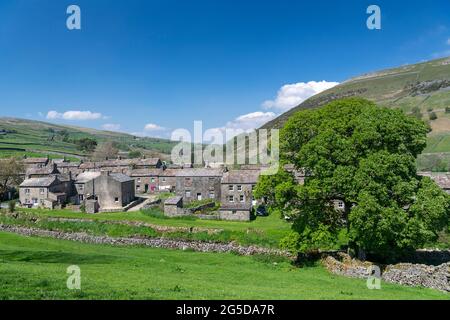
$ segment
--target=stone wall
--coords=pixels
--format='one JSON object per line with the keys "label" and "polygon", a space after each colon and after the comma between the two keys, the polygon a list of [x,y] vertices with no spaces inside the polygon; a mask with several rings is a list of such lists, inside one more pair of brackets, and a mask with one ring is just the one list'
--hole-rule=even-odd
{"label": "stone wall", "polygon": [[[408,263],[402,263],[394,265],[386,265],[388,266],[379,265],[381,271],[382,269],[381,279],[387,282],[411,286],[420,286],[450,292],[450,262],[437,266]],[[345,253],[339,253],[336,257],[328,256],[322,260],[325,267],[332,273],[344,276],[356,278],[369,278],[371,269],[374,264],[370,262],[363,262],[353,259]]]}
{"label": "stone wall", "polygon": [[251,215],[249,210],[220,210],[219,213],[219,218],[220,220],[237,221],[250,221],[250,219]]}

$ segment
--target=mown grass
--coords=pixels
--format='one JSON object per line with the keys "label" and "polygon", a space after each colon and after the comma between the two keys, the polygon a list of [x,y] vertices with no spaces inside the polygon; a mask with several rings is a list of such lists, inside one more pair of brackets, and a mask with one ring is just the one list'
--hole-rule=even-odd
{"label": "mown grass", "polygon": [[[352,279],[331,275],[319,265],[300,269],[291,265],[287,260],[262,256],[244,257],[230,254],[207,253],[136,247],[115,247],[104,245],[92,245],[53,239],[29,237],[0,232],[0,299],[293,299],[449,299],[449,295],[430,289],[405,287],[383,283],[381,290],[368,290],[364,280]],[[73,264],[81,268],[81,291],[67,290],[66,283],[68,275],[65,270]]]}

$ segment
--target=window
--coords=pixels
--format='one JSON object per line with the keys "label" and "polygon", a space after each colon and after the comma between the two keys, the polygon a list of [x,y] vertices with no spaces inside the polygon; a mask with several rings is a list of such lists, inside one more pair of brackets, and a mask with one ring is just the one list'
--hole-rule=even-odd
{"label": "window", "polygon": [[37,198],[33,198],[32,200],[33,204],[37,204],[38,203],[38,199]]}
{"label": "window", "polygon": [[84,190],[84,185],[80,184],[79,186],[79,190],[82,190],[80,191]]}
{"label": "window", "polygon": [[117,197],[115,197],[115,201],[116,203],[119,202],[119,198]]}
{"label": "window", "polygon": [[242,191],[242,185],[238,185],[237,188],[238,191]]}
{"label": "window", "polygon": [[137,185],[136,188],[138,190],[140,190],[140,185]]}
{"label": "window", "polygon": [[338,203],[338,207],[341,209],[345,208],[344,207],[344,202],[340,201]]}
{"label": "window", "polygon": [[244,195],[240,195],[240,199],[239,197],[240,202],[244,202],[245,200]]}
{"label": "window", "polygon": [[215,197],[215,193],[214,192],[210,192],[209,194],[209,198],[212,199],[216,198]]}
{"label": "window", "polygon": [[30,194],[30,189],[25,189],[25,194]]}
{"label": "window", "polygon": [[185,182],[190,182],[191,179],[189,178],[185,178]]}
{"label": "window", "polygon": [[44,195],[45,191],[46,190],[41,188],[39,191],[41,195]]}
{"label": "window", "polygon": [[187,198],[191,197],[191,192],[187,190],[185,193],[185,195]]}
{"label": "window", "polygon": [[234,202],[234,196],[228,196],[228,201],[230,202]]}
{"label": "window", "polygon": [[152,177],[151,180],[152,184],[153,183],[155,182],[155,178]]}
{"label": "window", "polygon": [[197,193],[197,200],[200,201],[202,200],[202,194],[201,193]]}
{"label": "window", "polygon": [[162,178],[162,182],[166,182],[166,178]]}
{"label": "window", "polygon": [[229,185],[228,187],[229,191],[234,191],[234,186],[233,185]]}
{"label": "window", "polygon": [[141,182],[141,178],[138,178],[137,181],[138,182],[140,183]]}
{"label": "window", "polygon": [[79,195],[79,201],[83,201],[84,199],[84,195]]}

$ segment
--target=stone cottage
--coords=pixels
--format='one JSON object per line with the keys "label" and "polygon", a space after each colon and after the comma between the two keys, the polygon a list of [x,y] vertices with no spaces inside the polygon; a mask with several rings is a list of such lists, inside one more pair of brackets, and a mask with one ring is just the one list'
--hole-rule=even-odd
{"label": "stone cottage", "polygon": [[136,194],[153,194],[159,192],[160,188],[159,187],[160,176],[162,175],[163,169],[135,169],[131,171],[131,178],[135,180]]}
{"label": "stone cottage", "polygon": [[34,167],[41,168],[47,166],[49,163],[49,158],[30,158],[26,157],[23,159],[23,163],[26,169],[27,168]]}
{"label": "stone cottage", "polygon": [[20,202],[23,206],[34,207],[42,207],[50,209],[54,209],[56,206],[65,204],[68,200],[68,196],[73,192],[71,179],[62,175],[50,175],[52,176],[26,179],[19,187],[19,194]]}
{"label": "stone cottage", "polygon": [[253,191],[258,181],[259,176],[261,172],[260,170],[232,170],[224,173],[221,182],[221,198],[220,219],[225,220],[235,220],[246,221],[250,220],[252,208],[257,204],[255,199],[253,197]]}
{"label": "stone cottage", "polygon": [[60,174],[61,172],[57,169],[57,165],[53,163],[51,163],[46,166],[42,167],[30,167],[26,170],[25,177],[26,179],[37,178],[46,177],[52,175]]}
{"label": "stone cottage", "polygon": [[195,200],[212,199],[218,201],[220,201],[221,184],[220,184],[223,173],[223,169],[190,168],[192,169],[183,169],[178,171],[176,175],[176,186],[175,190],[177,195],[183,198],[183,203],[189,203]]}
{"label": "stone cottage", "polygon": [[121,173],[111,173],[107,171],[103,171],[101,172],[86,172],[79,175],[75,181],[76,197],[79,204],[83,201],[93,200],[97,203],[96,207],[101,211],[106,212],[119,211],[135,200],[135,187],[133,179]]}
{"label": "stone cottage", "polygon": [[183,208],[183,201],[182,197],[178,196],[177,197],[173,197],[168,199],[164,202],[164,214],[169,217],[176,217],[185,215],[185,212]]}

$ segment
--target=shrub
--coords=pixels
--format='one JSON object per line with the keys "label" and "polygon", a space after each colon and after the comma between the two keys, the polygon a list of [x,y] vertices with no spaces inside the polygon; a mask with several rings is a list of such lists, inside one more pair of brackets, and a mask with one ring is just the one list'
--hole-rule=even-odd
{"label": "shrub", "polygon": [[15,200],[11,200],[10,202],[9,200],[8,206],[9,210],[11,213],[15,212],[16,202]]}
{"label": "shrub", "polygon": [[431,112],[429,117],[431,121],[432,120],[433,121],[438,119],[438,117],[436,113],[435,112]]}
{"label": "shrub", "polygon": [[445,110],[446,113],[450,113],[450,106],[448,107],[446,107]]}

